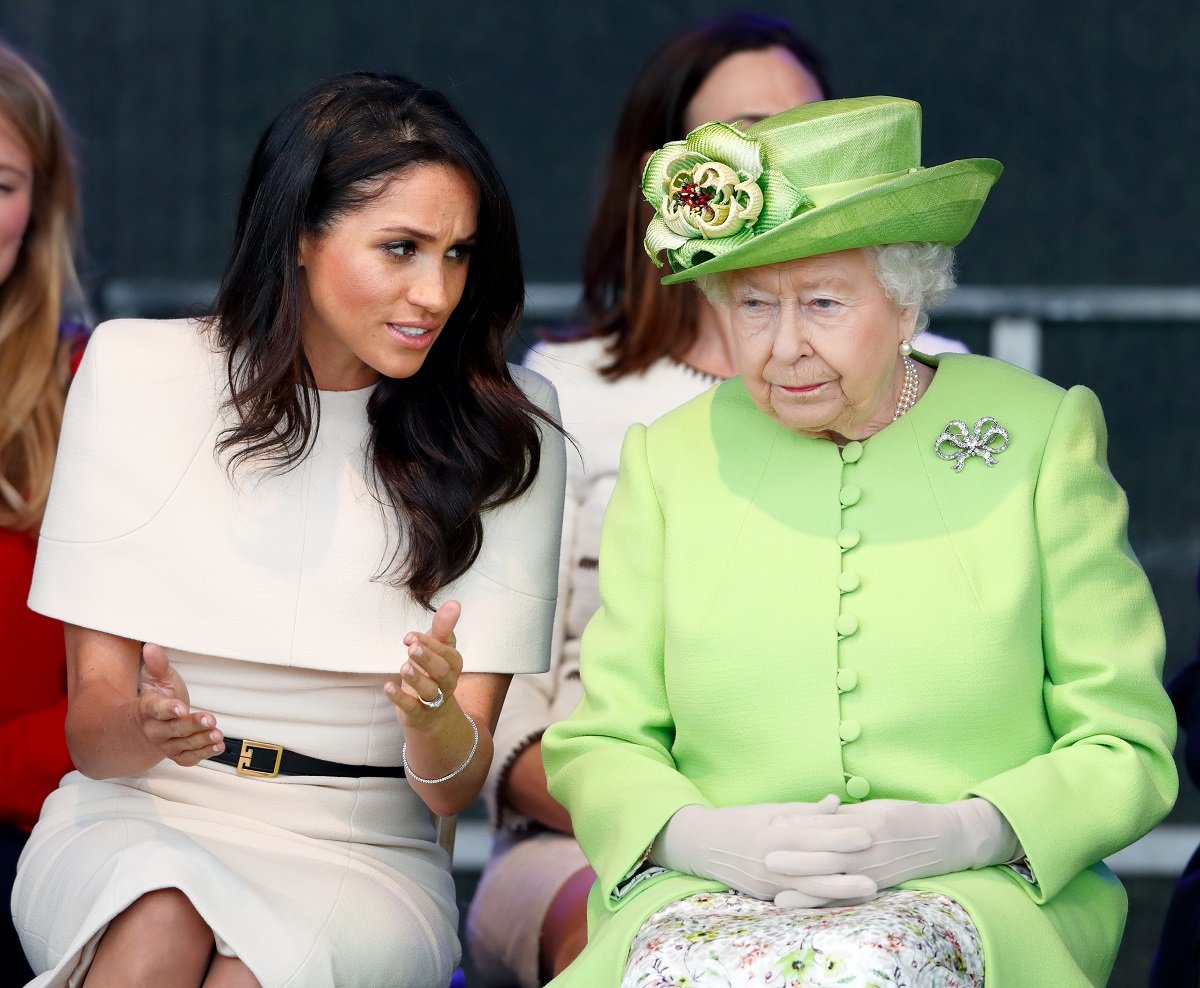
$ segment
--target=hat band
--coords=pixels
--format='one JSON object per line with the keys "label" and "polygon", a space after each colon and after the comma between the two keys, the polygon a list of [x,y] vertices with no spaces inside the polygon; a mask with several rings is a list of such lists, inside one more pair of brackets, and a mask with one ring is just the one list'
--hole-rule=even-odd
{"label": "hat band", "polygon": [[812,208],[819,208],[863,190],[889,182],[921,170],[919,166],[894,172],[822,185],[803,187],[802,191],[812,203]]}

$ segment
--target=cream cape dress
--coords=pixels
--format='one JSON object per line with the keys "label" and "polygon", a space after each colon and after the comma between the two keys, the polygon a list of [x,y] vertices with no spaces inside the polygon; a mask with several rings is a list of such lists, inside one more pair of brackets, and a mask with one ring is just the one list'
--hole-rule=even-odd
{"label": "cream cape dress", "polygon": [[[389,559],[387,520],[364,480],[369,390],[320,394],[321,424],[313,452],[287,474],[242,473],[232,483],[213,446],[228,420],[223,411],[224,361],[196,322],[125,321],[104,324],[95,333],[70,395],[30,601],[33,609],[78,625],[164,646],[189,685],[193,707],[212,711],[226,735],[277,743],[314,757],[354,764],[398,765],[403,731],[380,687],[400,671],[403,634],[428,627],[429,615],[407,596],[373,579]],[[181,888],[213,929],[221,952],[240,956],[265,987],[445,985],[460,957],[453,883],[427,809],[402,778],[248,778],[211,761],[186,769],[166,760],[139,777],[95,781],[73,772],[48,799],[20,864],[13,896],[14,917],[40,986],[79,985],[108,922],[145,892],[166,887]],[[546,668],[555,597],[564,461],[561,438],[544,429],[539,479],[521,499],[486,516],[484,549],[472,570],[439,596],[463,602],[457,642],[469,672],[538,672]],[[557,416],[554,389],[530,371],[512,370],[532,399]]]}

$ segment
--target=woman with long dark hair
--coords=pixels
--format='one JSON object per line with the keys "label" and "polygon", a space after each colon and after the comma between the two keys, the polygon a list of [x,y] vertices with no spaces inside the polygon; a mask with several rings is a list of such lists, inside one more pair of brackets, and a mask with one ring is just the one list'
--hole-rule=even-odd
{"label": "woman with long dark hair", "polygon": [[78,768],[50,798],[21,863],[13,910],[40,985],[445,985],[459,959],[453,883],[430,816],[456,814],[479,793],[492,756],[492,733],[511,673],[545,668],[554,600],[564,463],[553,389],[531,372],[507,368],[502,353],[521,316],[523,288],[511,203],[487,152],[442,96],[400,77],[355,72],[318,85],[284,110],[263,136],[252,161],[214,317],[200,322],[115,321],[97,330],[67,408],[63,443],[41,539],[31,605],[68,623],[68,740]]}

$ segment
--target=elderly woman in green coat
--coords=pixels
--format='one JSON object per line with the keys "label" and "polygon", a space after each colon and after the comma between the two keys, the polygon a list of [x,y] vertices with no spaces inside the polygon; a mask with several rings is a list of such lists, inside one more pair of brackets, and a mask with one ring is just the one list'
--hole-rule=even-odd
{"label": "elderly woman in green coat", "polygon": [[1127,543],[1125,498],[1107,469],[1105,421],[1091,390],[1063,389],[999,361],[973,356],[919,357],[910,346],[930,307],[952,287],[952,247],[968,233],[1001,166],[986,158],[920,168],[920,107],[902,99],[875,97],[805,105],[741,130],[713,123],[654,153],[642,189],[658,212],[646,236],[652,255],[666,249],[677,282],[695,279],[732,319],[739,375],[626,438],[618,484],[606,517],[600,560],[601,608],[582,640],[583,702],[543,739],[551,792],[565,806],[598,878],[590,899],[590,946],[554,985],[986,985],[990,988],[1104,985],[1116,953],[1126,913],[1126,894],[1102,860],[1147,832],[1168,812],[1176,795],[1173,712],[1160,684],[1164,634],[1149,586]]}

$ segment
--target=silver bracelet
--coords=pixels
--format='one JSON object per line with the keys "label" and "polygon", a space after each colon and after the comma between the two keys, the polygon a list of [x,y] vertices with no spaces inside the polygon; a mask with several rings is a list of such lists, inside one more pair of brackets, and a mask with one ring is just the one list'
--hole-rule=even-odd
{"label": "silver bracelet", "polygon": [[463,714],[471,725],[473,732],[473,742],[467,757],[460,766],[448,774],[436,779],[426,779],[416,774],[411,768],[407,760],[406,741],[402,745],[402,763],[407,777],[418,782],[429,785],[444,783],[454,778],[464,771],[473,759],[479,743],[479,731],[476,723],[470,715],[463,710]]}

